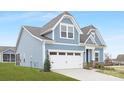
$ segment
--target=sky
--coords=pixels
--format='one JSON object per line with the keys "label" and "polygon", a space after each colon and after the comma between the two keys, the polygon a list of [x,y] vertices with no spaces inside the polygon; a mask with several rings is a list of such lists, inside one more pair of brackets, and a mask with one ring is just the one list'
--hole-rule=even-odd
{"label": "sky", "polygon": [[[105,50],[105,53],[111,54],[112,58],[117,58],[115,57],[119,54],[124,54],[124,17],[124,12],[103,12],[96,11],[98,12],[92,11],[93,12],[87,11],[89,12],[85,11],[70,11],[71,14],[75,17],[76,21],[79,25],[81,28],[92,24],[93,25],[99,30],[107,46]],[[53,12],[33,12],[2,12],[1,10],[0,15],[0,46],[15,46],[17,41],[18,36],[21,28],[21,26],[25,25],[42,27],[44,25],[48,22],[53,18],[62,12],[53,11]]]}

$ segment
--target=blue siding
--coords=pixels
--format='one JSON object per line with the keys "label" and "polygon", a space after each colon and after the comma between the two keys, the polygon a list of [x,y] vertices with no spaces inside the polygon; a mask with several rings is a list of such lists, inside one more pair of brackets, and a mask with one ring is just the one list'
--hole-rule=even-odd
{"label": "blue siding", "polygon": [[95,36],[95,40],[98,45],[101,45],[101,43],[98,37],[99,36]]}
{"label": "blue siding", "polygon": [[59,45],[55,44],[57,45],[53,44],[55,45],[51,44],[46,44],[45,47],[46,53],[47,55],[47,50],[51,49],[56,50],[69,50],[78,51],[82,51],[83,52],[84,51],[84,47],[82,46],[78,46],[64,45]]}
{"label": "blue siding", "polygon": [[68,18],[62,18],[64,19],[60,22],[63,23],[73,24],[71,20]]}
{"label": "blue siding", "polygon": [[103,55],[104,57],[103,53],[104,55],[103,50],[104,52],[103,48],[97,48],[94,50],[99,51],[100,55],[100,62],[104,62]]}
{"label": "blue siding", "polygon": [[74,39],[66,39],[60,38],[60,24],[55,28],[54,33],[54,39],[56,42],[65,43],[75,44],[79,44],[79,34],[77,30],[76,29],[75,27],[74,32]]}
{"label": "blue siding", "polygon": [[52,39],[52,33],[54,32],[50,32],[45,35],[45,36],[51,39]]}
{"label": "blue siding", "polygon": [[[42,46],[42,42],[34,38],[25,31],[23,31],[21,36],[20,40],[16,53],[19,54],[20,54],[21,63],[19,64],[22,66],[26,66],[31,67],[31,66],[35,68],[43,68],[43,61],[42,63],[43,53]],[[31,57],[32,55],[32,59]],[[25,62],[24,60],[25,58]]]}

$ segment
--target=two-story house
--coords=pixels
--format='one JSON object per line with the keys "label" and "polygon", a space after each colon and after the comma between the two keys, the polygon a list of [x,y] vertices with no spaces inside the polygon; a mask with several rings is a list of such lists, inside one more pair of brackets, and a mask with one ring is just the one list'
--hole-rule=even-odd
{"label": "two-story house", "polygon": [[53,19],[45,25],[41,27],[26,26],[22,26],[17,42],[16,49],[17,65],[30,67],[34,67],[43,69],[44,67],[44,63],[47,56],[48,54],[51,64],[51,69],[61,69],[78,68],[82,68],[84,62],[90,62],[92,61],[103,62],[103,57],[104,47],[106,46],[104,41],[97,28],[96,28],[92,25],[87,26],[83,28],[80,28],[78,23],[77,23],[75,19],[71,14],[67,12],[64,12],[62,13]]}

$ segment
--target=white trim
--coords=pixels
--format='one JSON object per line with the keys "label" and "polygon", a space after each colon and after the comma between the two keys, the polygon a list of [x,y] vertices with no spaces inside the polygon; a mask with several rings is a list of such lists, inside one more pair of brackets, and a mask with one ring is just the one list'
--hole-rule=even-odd
{"label": "white trim", "polygon": [[102,37],[98,30],[96,30],[96,34],[103,45],[106,45],[103,38]]}
{"label": "white trim", "polygon": [[3,51],[2,52],[2,53],[8,51],[8,50],[12,50],[12,51],[16,52],[16,51],[10,48],[7,49]]}
{"label": "white trim", "polygon": [[43,61],[42,59],[43,63],[43,67],[44,65],[44,64],[46,57],[45,46],[45,42],[43,42],[42,47],[42,51]]}
{"label": "white trim", "polygon": [[[91,31],[95,30],[95,32],[94,32],[98,37],[101,43],[101,44],[106,45],[104,41],[104,40],[101,35],[97,29],[90,29],[88,33],[86,34],[89,35]],[[97,44],[97,43],[96,42],[96,44]]]}
{"label": "white trim", "polygon": [[16,50],[18,47],[19,41],[21,37],[21,35],[23,32],[24,31],[25,31],[31,35],[33,37],[38,40],[43,41],[43,40],[35,36],[31,33],[23,26],[22,27],[22,28],[19,34],[18,39],[16,45]]}
{"label": "white trim", "polygon": [[[74,41],[74,33],[75,35],[74,30],[74,25],[64,23],[60,23],[59,32],[60,30],[60,38],[67,39],[73,39]],[[69,38],[68,35],[68,27],[72,27],[73,29],[73,33],[72,31],[73,35],[73,38]],[[62,37],[61,34],[62,30],[61,32],[61,26],[65,26],[66,28],[66,32],[65,30],[66,34],[66,37]]]}
{"label": "white trim", "polygon": [[63,15],[61,18],[55,25],[52,29],[53,31],[55,29],[58,24],[62,21],[64,17],[70,18],[75,26],[77,30],[78,29],[77,31],[81,34],[83,34],[83,33],[80,29],[79,24],[78,26],[75,20],[72,16],[67,15]]}
{"label": "white trim", "polygon": [[97,45],[97,44],[93,36],[91,35],[90,39]]}
{"label": "white trim", "polygon": [[43,41],[43,40],[35,36],[31,33],[23,26],[24,30],[30,34],[30,35],[38,40]]}
{"label": "white trim", "polygon": [[53,31],[52,34],[52,40],[54,40],[54,32],[56,31]]}
{"label": "white trim", "polygon": [[81,50],[83,51],[79,50],[64,50],[52,49],[48,49],[48,52],[74,52],[83,53],[85,51]]}
{"label": "white trim", "polygon": [[64,45],[73,46],[81,46],[81,44],[75,44],[63,43],[58,43],[56,42],[52,44]]}
{"label": "white trim", "polygon": [[93,37],[91,36],[93,35],[89,35],[89,36],[85,42],[84,44],[86,44],[89,39],[91,39],[91,41],[95,44],[97,44]]}
{"label": "white trim", "polygon": [[[98,62],[100,62],[100,51],[95,51],[95,53],[98,53]],[[95,58],[96,58],[96,57],[95,56]]]}
{"label": "white trim", "polygon": [[91,31],[95,30],[97,29],[90,29],[88,33],[86,34],[89,35]]}
{"label": "white trim", "polygon": [[85,49],[95,49],[95,47],[87,46],[86,45]]}

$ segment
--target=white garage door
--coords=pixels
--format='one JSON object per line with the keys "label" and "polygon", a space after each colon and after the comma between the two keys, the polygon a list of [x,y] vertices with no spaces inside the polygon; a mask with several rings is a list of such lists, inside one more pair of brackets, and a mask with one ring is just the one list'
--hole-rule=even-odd
{"label": "white garage door", "polygon": [[77,52],[71,51],[67,52],[69,51],[50,51],[49,54],[50,55],[51,69],[62,69],[77,68],[82,68],[83,66],[83,56],[82,52]]}

